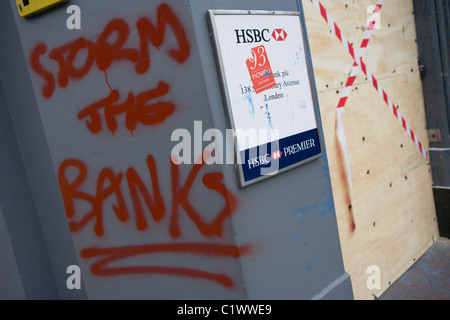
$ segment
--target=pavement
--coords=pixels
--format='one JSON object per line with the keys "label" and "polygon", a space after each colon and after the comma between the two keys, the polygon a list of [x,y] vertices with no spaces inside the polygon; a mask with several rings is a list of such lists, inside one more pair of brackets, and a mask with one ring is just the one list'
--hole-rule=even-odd
{"label": "pavement", "polygon": [[433,244],[429,250],[419,259],[396,281],[379,297],[379,300],[450,300],[450,240],[446,238],[441,238]]}

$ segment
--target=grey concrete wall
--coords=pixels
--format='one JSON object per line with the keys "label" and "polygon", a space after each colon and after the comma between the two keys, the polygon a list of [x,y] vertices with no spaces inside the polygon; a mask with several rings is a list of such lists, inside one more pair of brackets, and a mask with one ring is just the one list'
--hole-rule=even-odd
{"label": "grey concrete wall", "polygon": [[[62,298],[119,299],[271,299],[352,298],[350,281],[343,268],[326,153],[318,160],[245,189],[238,189],[233,165],[211,166],[173,165],[170,158],[172,147],[171,134],[177,127],[193,131],[194,121],[202,121],[203,130],[213,127],[225,131],[226,125],[205,15],[208,8],[297,10],[297,1],[197,1],[170,0],[166,1],[95,1],[71,0],[70,4],[80,5],[82,15],[82,30],[67,30],[66,6],[61,6],[31,19],[18,17],[14,0],[1,4],[2,43],[8,43],[8,50],[3,50],[0,67],[6,95],[32,196],[48,254],[58,296]],[[161,118],[133,121],[137,105],[153,107],[158,102],[163,110],[171,110]],[[80,265],[83,278],[82,290],[67,290],[66,285],[66,267],[73,264]],[[147,42],[148,56],[141,49],[142,35],[151,30],[147,22],[157,25],[157,21],[167,29],[158,40],[152,31],[153,43]],[[102,36],[111,44],[120,39],[117,34],[123,35],[122,51],[101,44]],[[154,204],[148,207],[142,196],[144,187]],[[82,114],[97,107],[99,117],[91,117]],[[113,104],[115,118],[104,112]],[[99,102],[112,99],[109,105]]]}
{"label": "grey concrete wall", "polygon": [[[65,284],[67,265],[76,264],[77,260],[65,217],[55,213],[64,211],[52,164],[50,160],[47,144],[39,114],[26,60],[27,55],[23,50],[15,20],[15,4],[5,1],[0,4],[1,19],[0,38],[5,47],[1,52],[1,77],[5,95],[2,110],[2,129],[5,129],[2,141],[5,145],[1,156],[6,160],[1,167],[2,182],[1,187],[3,191],[1,198],[3,209],[28,299],[47,299],[80,297],[80,292],[68,291]],[[47,217],[47,223],[42,222]]]}
{"label": "grey concrete wall", "polygon": [[0,265],[0,300],[22,300],[26,298],[24,289],[17,263],[17,262],[6,223],[3,212],[0,205],[0,254],[2,258],[2,262]]}
{"label": "grey concrete wall", "polygon": [[[50,265],[48,252],[32,195],[16,133],[8,106],[8,102],[2,84],[9,79],[2,77],[0,85],[0,184],[1,228],[0,232],[2,240],[0,291],[3,298],[18,299],[24,297],[29,299],[58,298],[53,272]],[[7,30],[2,28],[1,32],[2,36]]]}

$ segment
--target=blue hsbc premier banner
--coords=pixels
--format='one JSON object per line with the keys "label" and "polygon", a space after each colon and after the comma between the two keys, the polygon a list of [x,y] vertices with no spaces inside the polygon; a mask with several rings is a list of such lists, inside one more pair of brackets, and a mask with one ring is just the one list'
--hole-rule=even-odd
{"label": "blue hsbc premier banner", "polygon": [[300,165],[317,158],[322,154],[322,150],[317,118],[318,109],[316,95],[313,84],[314,80],[302,13],[296,12],[218,10],[210,10],[207,15],[218,69],[224,103],[231,128],[235,130],[236,141],[235,145],[238,158],[239,185],[243,187]]}
{"label": "blue hsbc premier banner", "polygon": [[305,161],[321,154],[322,153],[319,134],[317,128],[309,131],[288,137],[272,143],[268,143],[264,145],[245,150],[240,152],[241,159],[245,159],[245,163],[240,164],[242,169],[244,179],[247,183],[260,178],[276,174],[283,171],[285,169],[295,165],[300,164]]}

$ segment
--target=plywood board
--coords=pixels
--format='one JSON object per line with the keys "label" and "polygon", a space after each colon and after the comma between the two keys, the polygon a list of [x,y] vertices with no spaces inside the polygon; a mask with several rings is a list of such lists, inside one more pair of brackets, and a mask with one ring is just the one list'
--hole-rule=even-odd
{"label": "plywood board", "polygon": [[[320,108],[331,175],[336,212],[345,267],[352,279],[355,299],[373,299],[379,296],[413,264],[439,237],[436,219],[429,162],[422,155],[366,76],[360,71],[353,86],[343,114],[343,121],[347,138],[351,174],[352,190],[347,183],[344,163],[340,157],[335,128],[336,118],[336,108],[353,62],[350,56],[309,0],[303,1],[318,92]],[[421,82],[417,67],[417,47],[412,0],[397,1],[385,0],[381,13],[381,29],[375,29],[364,58],[365,63],[377,79],[422,143],[428,148],[425,114]],[[368,17],[367,8],[377,1],[323,1],[321,2],[357,51],[362,40]],[[380,269],[381,282],[379,287],[372,288],[366,284],[369,278],[368,268],[373,265]]]}

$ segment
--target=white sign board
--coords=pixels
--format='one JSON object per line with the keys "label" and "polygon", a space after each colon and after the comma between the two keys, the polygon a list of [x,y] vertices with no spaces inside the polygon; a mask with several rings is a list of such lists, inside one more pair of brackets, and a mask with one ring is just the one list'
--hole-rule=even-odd
{"label": "white sign board", "polygon": [[208,20],[213,41],[222,89],[222,93],[231,127],[235,130],[237,155],[239,161],[240,185],[245,186],[319,157],[322,153],[316,113],[317,108],[315,95],[312,84],[312,70],[306,43],[306,38],[301,16],[299,12],[235,11],[212,11],[208,11]]}

